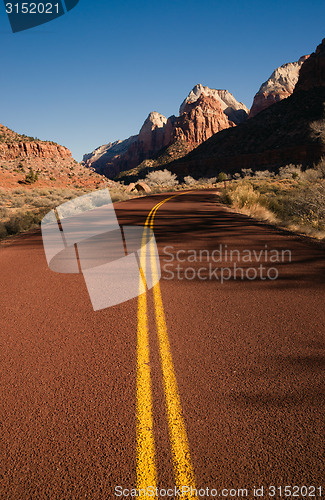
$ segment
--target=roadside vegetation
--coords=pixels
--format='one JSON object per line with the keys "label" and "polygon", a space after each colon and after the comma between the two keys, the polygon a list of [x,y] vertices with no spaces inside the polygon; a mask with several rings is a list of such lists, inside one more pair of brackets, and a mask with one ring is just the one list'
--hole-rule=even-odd
{"label": "roadside vegetation", "polygon": [[274,173],[267,170],[255,172],[251,169],[242,169],[241,173],[236,173],[232,176],[223,172],[219,172],[217,177],[196,179],[187,175],[182,182],[178,181],[176,175],[166,170],[155,171],[149,172],[144,180],[151,188],[153,192],[175,191],[187,189],[197,189],[218,188],[220,200],[239,212],[253,217],[321,240],[325,238],[325,157],[313,168],[303,170],[301,166],[289,165],[280,168],[278,172]]}
{"label": "roadside vegetation", "polygon": [[296,232],[320,239],[325,239],[325,158],[314,168],[303,171],[300,166],[290,165],[280,168],[278,175],[267,171],[258,171],[254,173],[249,169],[244,170],[239,174],[235,174],[234,179],[221,191],[221,201],[237,211],[262,220],[287,228]]}
{"label": "roadside vegetation", "polygon": [[205,189],[212,188],[216,187],[217,177],[209,178],[201,178],[197,180],[190,176],[186,176],[183,181],[184,182],[179,182],[176,175],[172,173],[166,169],[162,170],[154,171],[148,173],[144,180],[144,181],[151,189],[153,193],[158,193],[166,191],[175,191],[187,189]]}
{"label": "roadside vegetation", "polygon": [[[159,193],[192,189],[206,189],[217,188],[220,201],[231,207],[236,211],[279,226],[320,239],[325,239],[325,158],[318,165],[311,169],[303,170],[301,166],[290,165],[280,168],[278,173],[248,169],[242,169],[241,173],[236,173],[232,176],[220,171],[216,177],[196,179],[190,176],[185,176],[180,183],[176,175],[167,170],[154,170],[147,173],[144,181],[150,188],[152,193]],[[67,201],[92,191],[92,188],[36,188],[33,182],[35,174],[31,171],[26,175],[31,177],[31,185],[12,190],[0,189],[0,239],[31,229],[38,227],[42,219],[47,212]],[[123,183],[118,182],[109,188],[113,202],[121,201],[144,195],[144,191],[128,193]]]}
{"label": "roadside vegetation", "polygon": [[[0,189],[0,239],[2,239],[25,231],[39,227],[42,218],[52,209],[57,207],[67,201],[81,196],[89,192],[93,191],[93,189],[32,188],[22,187],[12,190]],[[116,184],[115,188],[110,187],[110,194],[113,202],[129,199],[129,196],[122,185]]]}

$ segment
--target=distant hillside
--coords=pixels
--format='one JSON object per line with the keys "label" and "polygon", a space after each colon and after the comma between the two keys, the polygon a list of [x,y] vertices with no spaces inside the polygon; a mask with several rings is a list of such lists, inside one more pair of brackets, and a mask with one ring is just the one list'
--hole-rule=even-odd
{"label": "distant hillside", "polygon": [[299,77],[300,70],[304,62],[308,59],[309,55],[300,57],[299,61],[282,65],[275,70],[267,81],[262,84],[259,90],[254,97],[253,104],[249,114],[249,118],[254,116],[271,105],[281,100],[290,96],[293,92]]}
{"label": "distant hillside", "polygon": [[37,186],[74,187],[95,187],[106,181],[103,177],[88,169],[81,165],[72,158],[71,153],[67,148],[50,141],[42,141],[38,139],[21,134],[19,134],[0,124],[0,187],[5,188],[13,188],[25,183],[26,178],[32,171],[35,185],[37,181]]}
{"label": "distant hillside", "polygon": [[251,118],[245,123],[231,129],[221,131],[196,148],[183,158],[169,164],[166,168],[180,175],[192,175],[198,177],[205,175],[216,175],[219,171],[235,172],[243,168],[251,168],[255,170],[268,169],[274,170],[289,163],[312,165],[325,155],[325,38],[313,54],[304,62],[301,68],[299,79],[292,95],[272,105]]}
{"label": "distant hillside", "polygon": [[33,141],[38,140],[33,137],[30,137],[25,135],[21,135],[15,132],[1,124],[0,125],[0,143],[4,143],[25,142]]}
{"label": "distant hillside", "polygon": [[172,145],[177,144],[168,161],[175,158],[174,152],[178,149],[177,145],[187,143],[186,148],[182,151],[185,154],[219,131],[231,127],[246,120],[249,110],[244,104],[237,101],[231,93],[226,90],[216,90],[199,84],[194,87],[180,106],[179,116],[172,116],[168,118],[155,111],[150,113],[140,130],[139,134],[123,141],[118,141],[101,146],[91,153],[84,155],[83,163],[109,178],[113,178],[123,171],[137,169],[139,165],[146,160],[157,159],[157,156],[166,156],[166,150],[173,151]]}
{"label": "distant hillside", "polygon": [[128,184],[135,181],[140,178],[144,178],[148,172],[162,168],[171,162],[177,159],[182,158],[193,149],[190,144],[184,140],[177,140],[169,146],[163,148],[150,159],[145,160],[137,166],[130,170],[124,171],[117,175],[116,180],[124,181]]}

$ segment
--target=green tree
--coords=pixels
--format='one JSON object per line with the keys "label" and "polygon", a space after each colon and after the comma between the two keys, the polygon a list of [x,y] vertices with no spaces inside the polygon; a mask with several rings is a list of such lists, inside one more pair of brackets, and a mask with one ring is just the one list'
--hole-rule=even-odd
{"label": "green tree", "polygon": [[28,173],[29,174],[26,174],[24,183],[25,182],[27,184],[32,184],[36,182],[37,182],[38,178],[38,172],[34,172],[31,166]]}
{"label": "green tree", "polygon": [[218,175],[218,182],[222,182],[226,180],[228,179],[226,178],[228,178],[226,173],[222,172],[221,171]]}

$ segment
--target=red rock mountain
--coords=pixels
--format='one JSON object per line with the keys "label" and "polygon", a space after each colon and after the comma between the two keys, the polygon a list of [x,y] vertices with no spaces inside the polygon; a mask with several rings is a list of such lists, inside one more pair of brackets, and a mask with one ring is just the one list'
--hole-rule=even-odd
{"label": "red rock mountain", "polygon": [[300,73],[300,77],[295,89],[296,91],[303,90],[309,90],[315,87],[325,87],[325,39],[323,39],[322,43],[318,46],[315,52],[311,55],[309,59],[302,67]]}
{"label": "red rock mountain", "polygon": [[224,129],[235,126],[234,124],[223,111],[220,103],[214,97],[203,94],[195,101],[186,103],[180,116],[171,121],[170,134],[166,133],[165,146],[177,140],[184,140],[193,148],[205,141],[216,133]]}
{"label": "red rock mountain", "polygon": [[292,95],[270,106],[251,118],[247,122],[230,129],[224,130],[216,134],[187,155],[180,159],[167,165],[166,168],[180,175],[192,175],[198,177],[205,175],[212,176],[221,171],[238,172],[242,168],[251,168],[255,170],[268,169],[274,170],[289,163],[301,164],[311,166],[325,154],[325,38],[313,54],[305,60],[301,68],[299,78]]}
{"label": "red rock mountain", "polygon": [[[92,153],[85,155],[83,161],[86,166],[93,167],[98,172],[110,178],[114,178],[119,172],[130,169],[140,164],[143,160],[151,158],[161,150],[179,141],[185,141],[187,145],[187,150],[191,150],[216,133],[246,120],[248,115],[248,110],[244,104],[238,102],[228,91],[211,89],[198,84],[193,89],[180,107],[180,115],[167,118],[157,112],[151,112],[143,125],[138,136],[134,136],[124,141],[119,141],[102,146]],[[236,121],[234,123],[230,118]]]}
{"label": "red rock mountain", "polygon": [[17,133],[0,124],[0,186],[6,188],[12,188],[23,182],[31,167],[33,172],[38,174],[37,186],[53,186],[57,187],[74,186],[84,186],[95,187],[103,182],[103,178],[91,170],[87,169],[73,159],[70,151],[65,147],[50,141],[44,141],[23,135]]}
{"label": "red rock mountain", "polygon": [[309,56],[307,55],[301,57],[298,62],[284,64],[276,69],[265,83],[263,83],[254,98],[253,104],[249,114],[249,118],[254,116],[264,109],[277,102],[290,96],[293,92],[298,80],[300,70],[303,64]]}
{"label": "red rock mountain", "polygon": [[220,105],[222,110],[229,120],[236,124],[246,121],[249,110],[243,103],[237,101],[234,97],[230,92],[226,90],[210,89],[209,87],[198,84],[192,90],[187,97],[180,106],[179,115],[186,111],[186,105],[195,103],[201,96],[211,97],[218,101]]}
{"label": "red rock mountain", "polygon": [[18,157],[23,158],[48,158],[57,157],[63,159],[71,159],[71,153],[68,149],[53,142],[41,141],[33,138],[18,134],[4,126],[0,124],[0,160],[14,159]]}

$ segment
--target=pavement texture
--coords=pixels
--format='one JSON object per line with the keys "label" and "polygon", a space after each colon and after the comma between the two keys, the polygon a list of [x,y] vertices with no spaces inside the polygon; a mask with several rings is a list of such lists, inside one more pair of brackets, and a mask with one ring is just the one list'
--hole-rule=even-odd
{"label": "pavement texture", "polygon": [[[162,277],[158,289],[147,292],[145,305],[138,298],[94,313],[82,275],[57,274],[48,269],[40,232],[26,234],[0,245],[0,378],[0,498],[11,500],[43,499],[56,500],[103,500],[116,498],[116,485],[128,489],[143,485],[142,436],[139,432],[139,400],[153,418],[147,429],[151,434],[152,481],[161,489],[179,485],[187,478],[196,488],[217,489],[217,496],[240,497],[237,489],[248,488],[248,498],[253,498],[253,488],[264,486],[263,498],[271,498],[269,486],[315,486],[313,498],[324,497],[325,331],[324,293],[325,287],[325,257],[323,248],[309,241],[232,212],[219,203],[215,191],[199,191],[174,197],[157,208],[152,223],[159,249]],[[162,194],[116,204],[120,225],[144,225],[151,210],[171,195]],[[145,331],[143,359],[149,368],[140,376],[139,331]],[[272,278],[252,279],[262,263]],[[243,275],[232,276],[234,262],[243,269]],[[139,379],[148,384],[140,395]],[[228,269],[221,283],[220,267]],[[255,250],[253,262],[247,256]],[[143,398],[146,393],[149,399],[149,407]],[[138,322],[145,317],[142,327]]]}

